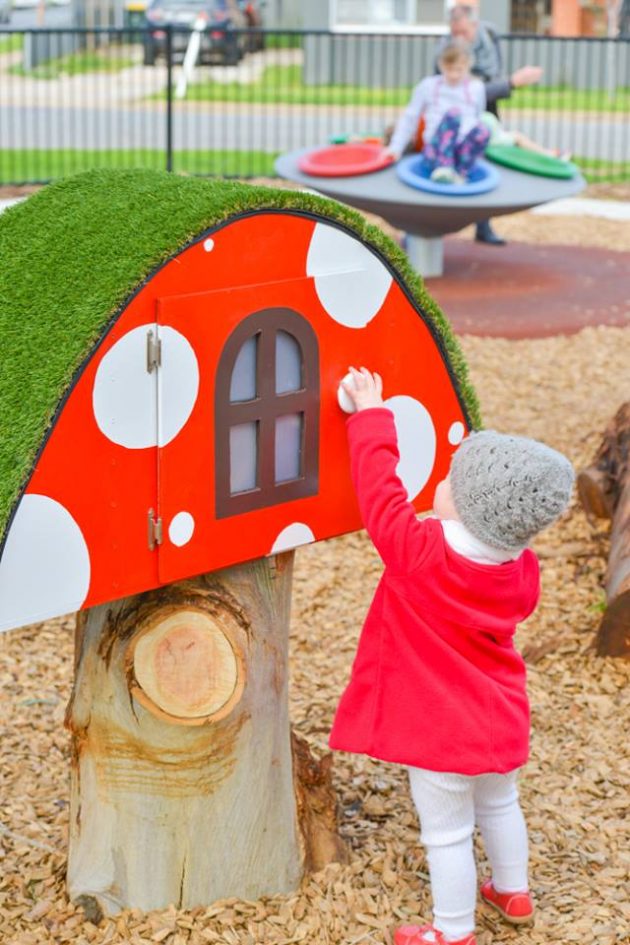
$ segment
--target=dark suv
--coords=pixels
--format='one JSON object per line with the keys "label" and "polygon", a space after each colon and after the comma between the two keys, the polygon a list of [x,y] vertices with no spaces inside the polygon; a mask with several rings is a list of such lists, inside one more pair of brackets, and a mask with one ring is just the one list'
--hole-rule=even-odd
{"label": "dark suv", "polygon": [[200,19],[205,25],[201,39],[200,58],[206,60],[218,60],[228,64],[237,64],[246,51],[260,47],[261,35],[247,35],[248,28],[262,25],[257,3],[244,3],[237,0],[151,0],[146,9],[146,21],[148,32],[146,37],[144,58],[145,66],[154,64],[156,57],[166,52],[166,26],[173,27],[172,40],[173,53],[180,57],[185,52],[190,36],[190,32]]}

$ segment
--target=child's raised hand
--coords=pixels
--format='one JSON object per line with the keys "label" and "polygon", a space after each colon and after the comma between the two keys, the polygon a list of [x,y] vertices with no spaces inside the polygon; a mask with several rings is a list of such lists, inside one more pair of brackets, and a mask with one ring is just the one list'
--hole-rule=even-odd
{"label": "child's raised hand", "polygon": [[383,158],[393,162],[397,161],[400,157],[401,154],[387,146],[382,148],[382,154]]}
{"label": "child's raised hand", "polygon": [[342,387],[352,402],[356,411],[383,406],[382,396],[383,386],[382,379],[378,373],[373,373],[363,366],[360,370],[350,367],[350,381],[342,380]]}

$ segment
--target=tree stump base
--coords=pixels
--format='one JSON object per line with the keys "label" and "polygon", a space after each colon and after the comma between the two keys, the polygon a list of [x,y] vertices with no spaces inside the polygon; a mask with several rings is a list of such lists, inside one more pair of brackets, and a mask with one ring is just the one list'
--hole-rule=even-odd
{"label": "tree stump base", "polygon": [[124,908],[160,909],[172,904],[188,909],[228,897],[250,899],[295,891],[305,870],[345,856],[343,846],[336,833],[336,802],[330,783],[330,758],[315,762],[300,739],[291,740],[288,712],[288,637],[293,551],[271,559],[261,559],[99,607],[80,615],[77,630],[76,675],[66,721],[72,735],[72,763],[68,881],[70,897],[96,914],[113,914]]}

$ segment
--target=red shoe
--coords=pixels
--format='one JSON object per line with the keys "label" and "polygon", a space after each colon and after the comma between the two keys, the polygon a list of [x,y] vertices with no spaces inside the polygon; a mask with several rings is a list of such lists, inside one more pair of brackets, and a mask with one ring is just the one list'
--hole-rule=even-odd
{"label": "red shoe", "polygon": [[534,907],[529,891],[510,893],[501,893],[496,891],[493,886],[491,880],[487,880],[482,886],[480,891],[481,897],[485,902],[499,912],[506,921],[514,925],[525,924],[532,921],[534,913]]}
{"label": "red shoe", "polygon": [[456,940],[447,940],[441,932],[430,925],[421,926],[415,925],[406,925],[396,929],[394,935],[394,941],[395,945],[476,945],[476,938],[473,932],[463,938]]}

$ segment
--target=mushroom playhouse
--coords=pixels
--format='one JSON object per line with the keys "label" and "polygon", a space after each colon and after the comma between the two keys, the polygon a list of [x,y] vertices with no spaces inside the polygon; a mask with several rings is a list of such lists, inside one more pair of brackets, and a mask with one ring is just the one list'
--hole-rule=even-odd
{"label": "mushroom playhouse", "polygon": [[68,895],[99,912],[203,905],[229,895],[248,899],[295,890],[304,872],[345,854],[336,831],[333,793],[325,778],[330,759],[318,763],[291,733],[288,714],[288,635],[293,548],[362,528],[350,478],[344,415],[338,403],[338,384],[350,365],[368,364],[382,374],[400,439],[399,473],[418,512],[430,509],[436,483],[446,474],[453,450],[479,417],[459,348],[442,316],[397,246],[352,209],[310,194],[142,171],[94,171],[49,186],[0,217],[0,417],[0,629],[8,630],[78,610],[75,677],[66,717],[72,744]]}

